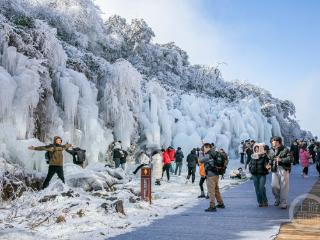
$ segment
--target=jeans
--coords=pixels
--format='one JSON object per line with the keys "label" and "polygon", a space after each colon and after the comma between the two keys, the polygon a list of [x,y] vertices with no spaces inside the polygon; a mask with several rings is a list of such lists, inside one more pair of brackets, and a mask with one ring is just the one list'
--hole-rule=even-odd
{"label": "jeans", "polygon": [[63,166],[57,166],[49,165],[48,172],[47,176],[43,184],[43,187],[41,188],[45,189],[48,186],[50,181],[56,172],[58,176],[62,181],[64,184],[65,182],[64,177]]}
{"label": "jeans", "polygon": [[266,176],[262,175],[253,176],[252,177],[255,189],[257,200],[259,204],[267,204],[268,202],[266,194],[266,190],[265,186],[266,182]]}
{"label": "jeans", "polygon": [[182,168],[183,163],[181,162],[176,162],[175,174],[176,176],[179,170],[179,174],[178,174],[180,177]]}
{"label": "jeans", "polygon": [[190,176],[192,176],[192,183],[194,183],[195,179],[195,175],[196,167],[188,167],[188,174],[187,179],[190,179]]}
{"label": "jeans", "polygon": [[174,171],[172,163],[171,162],[169,169],[170,172],[173,173],[174,173]]}

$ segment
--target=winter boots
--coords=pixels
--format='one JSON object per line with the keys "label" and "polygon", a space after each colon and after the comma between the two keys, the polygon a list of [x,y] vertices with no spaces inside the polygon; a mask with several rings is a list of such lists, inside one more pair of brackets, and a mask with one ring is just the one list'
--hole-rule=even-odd
{"label": "winter boots", "polygon": [[201,191],[201,194],[197,197],[200,198],[205,198],[206,197],[204,191]]}
{"label": "winter boots", "polygon": [[216,207],[210,207],[207,209],[205,209],[205,212],[216,212],[217,211]]}

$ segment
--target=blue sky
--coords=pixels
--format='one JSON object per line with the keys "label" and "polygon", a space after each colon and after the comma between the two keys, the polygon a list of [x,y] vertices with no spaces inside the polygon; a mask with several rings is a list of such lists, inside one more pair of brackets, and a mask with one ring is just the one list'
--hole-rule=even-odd
{"label": "blue sky", "polygon": [[130,20],[134,18],[144,18],[153,29],[156,35],[155,42],[163,43],[173,41],[187,51],[192,63],[216,65],[220,62],[228,63],[221,66],[225,80],[241,79],[256,84],[270,91],[274,96],[293,101],[297,108],[297,117],[303,128],[312,130],[315,134],[320,135],[320,111],[317,105],[320,86],[320,1],[312,0],[180,0],[159,0],[155,1],[145,0],[95,0],[96,4],[100,6],[106,17],[112,14],[118,14]]}

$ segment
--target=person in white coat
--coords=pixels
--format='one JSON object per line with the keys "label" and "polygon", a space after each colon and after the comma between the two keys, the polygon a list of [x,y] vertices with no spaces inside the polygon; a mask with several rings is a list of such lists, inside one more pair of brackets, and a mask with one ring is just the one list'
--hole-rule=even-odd
{"label": "person in white coat", "polygon": [[153,175],[155,178],[156,179],[155,184],[157,185],[161,185],[162,170],[163,166],[163,161],[162,152],[158,150],[157,150],[152,153],[152,161]]}
{"label": "person in white coat", "polygon": [[140,164],[133,173],[134,174],[136,174],[142,167],[150,164],[150,159],[145,152],[146,151],[141,151],[139,156],[138,159],[138,160]]}

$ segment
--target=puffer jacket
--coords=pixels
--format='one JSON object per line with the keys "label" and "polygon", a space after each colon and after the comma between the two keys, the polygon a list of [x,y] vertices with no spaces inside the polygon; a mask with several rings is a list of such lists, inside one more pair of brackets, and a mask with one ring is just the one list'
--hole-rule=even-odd
{"label": "puffer jacket", "polygon": [[[291,171],[291,167],[292,159],[289,151],[285,146],[281,146],[279,149],[275,150],[274,151],[274,155],[273,157],[269,162],[271,166],[271,171],[273,172],[277,172],[277,167],[280,166],[284,168],[285,170],[290,171]],[[281,160],[277,165],[276,161],[276,157],[279,157]]]}
{"label": "puffer jacket", "polygon": [[187,159],[188,167],[193,168],[195,168],[198,162],[198,156],[197,156],[195,151],[192,150],[190,154],[187,157]]}
{"label": "puffer jacket", "polygon": [[253,153],[252,158],[249,164],[249,170],[252,175],[256,176],[267,175],[269,172],[266,167],[269,162],[269,158],[265,155],[260,155],[254,154]]}
{"label": "puffer jacket", "polygon": [[169,156],[167,151],[166,151],[164,152],[163,153],[163,165],[171,164],[171,160]]}
{"label": "puffer jacket", "polygon": [[177,150],[175,154],[175,161],[178,162],[182,162],[184,157],[184,155],[182,151],[181,150]]}
{"label": "puffer jacket", "polygon": [[176,151],[175,149],[167,149],[166,152],[167,152],[169,157],[171,161],[175,161],[175,157]]}
{"label": "puffer jacket", "polygon": [[302,167],[308,167],[309,165],[309,160],[311,157],[311,156],[307,150],[301,149],[300,150],[300,159]]}

